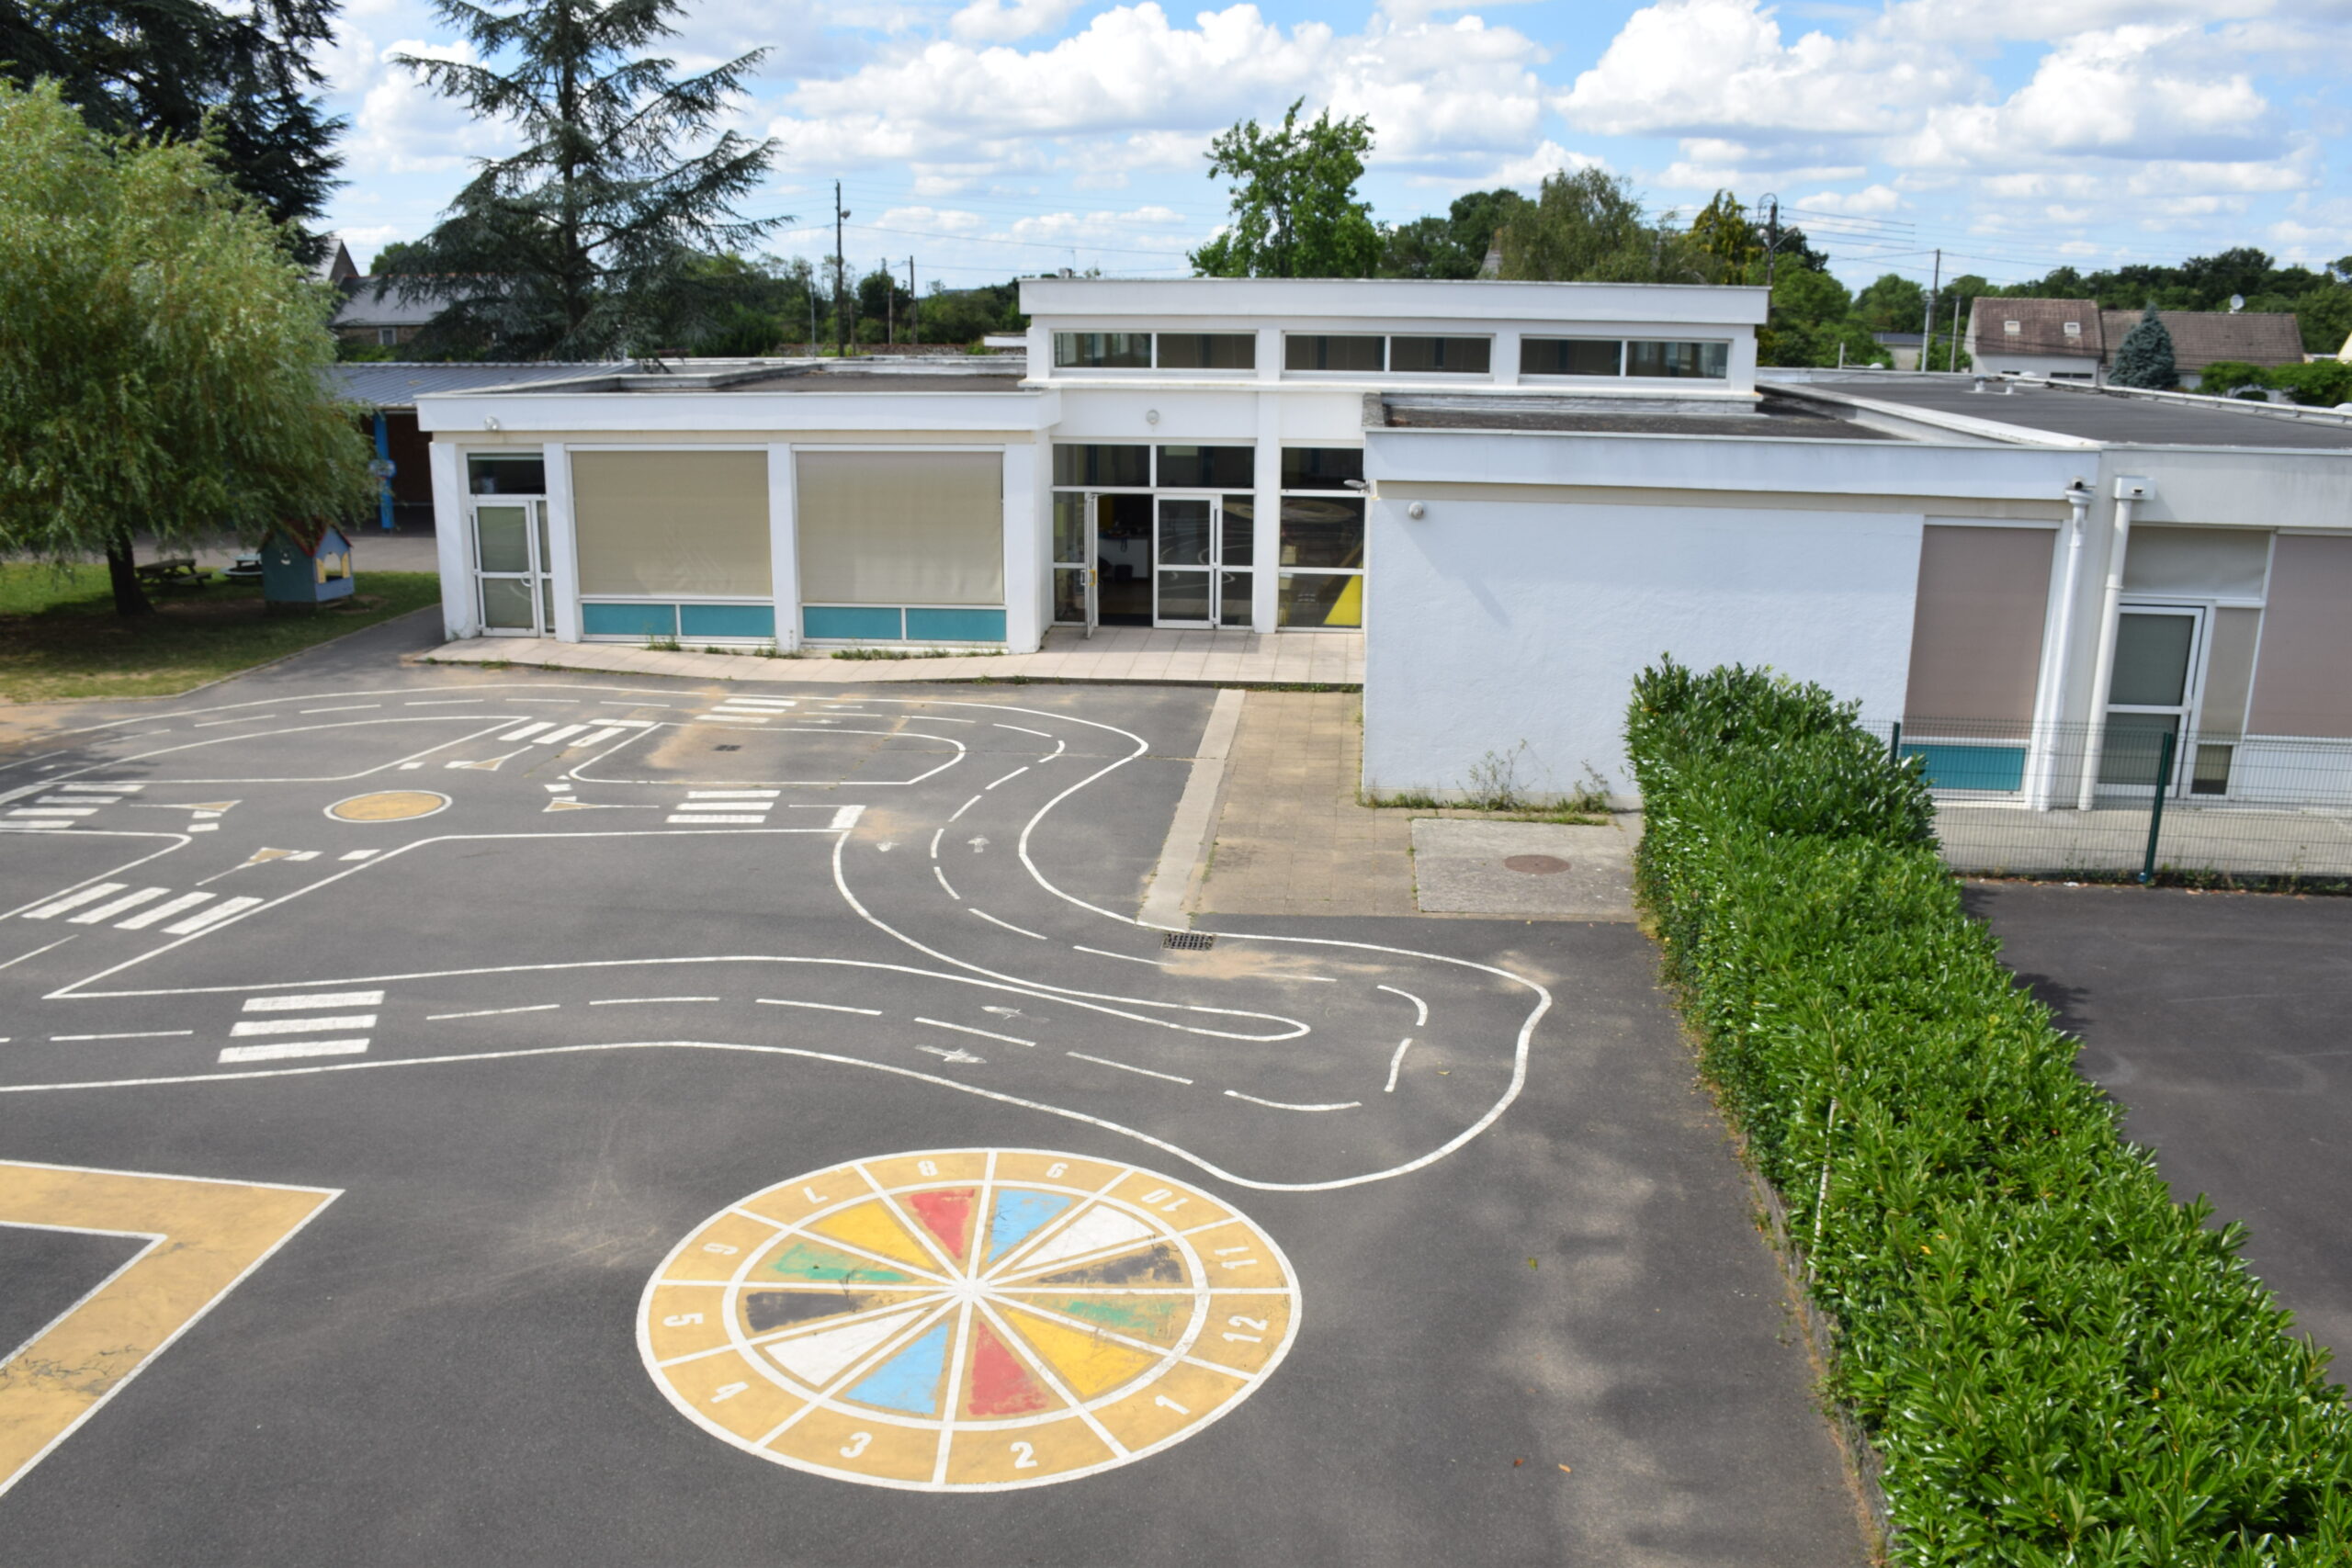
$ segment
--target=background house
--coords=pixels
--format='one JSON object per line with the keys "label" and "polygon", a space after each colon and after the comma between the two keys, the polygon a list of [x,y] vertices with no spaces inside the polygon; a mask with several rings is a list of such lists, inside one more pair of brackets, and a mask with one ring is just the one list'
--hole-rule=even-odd
{"label": "background house", "polygon": [[392,285],[393,279],[355,275],[344,282],[348,297],[331,322],[336,336],[343,341],[369,345],[394,346],[410,342],[447,307],[447,299],[435,296],[407,298]]}
{"label": "background house", "polygon": [[[2102,310],[2092,300],[1989,298],[1973,299],[1964,345],[1979,374],[2022,374],[2103,385],[2124,337],[2142,318],[2139,310]],[[2305,357],[2297,318],[2287,312],[2214,312],[2158,310],[2158,318],[2172,336],[2177,373],[2183,389],[2198,389],[2205,367],[2219,362],[2246,363],[2265,367],[2302,363]]]}
{"label": "background house", "polygon": [[[2266,368],[2305,362],[2299,321],[2288,312],[2209,312],[2158,310],[2158,317],[2172,337],[2177,372],[2182,389],[2194,390],[2200,385],[2203,369],[2217,362],[2246,363]],[[2107,364],[2109,367],[2124,336],[2140,321],[2142,312],[2134,310],[2102,310]]]}

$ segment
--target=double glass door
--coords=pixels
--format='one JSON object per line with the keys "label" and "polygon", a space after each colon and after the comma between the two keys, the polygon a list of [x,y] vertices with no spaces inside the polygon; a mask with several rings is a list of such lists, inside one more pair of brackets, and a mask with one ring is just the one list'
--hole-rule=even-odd
{"label": "double glass door", "polygon": [[1250,495],[1160,495],[1156,497],[1152,564],[1154,624],[1165,626],[1250,626],[1251,622],[1254,508]]}
{"label": "double glass door", "polygon": [[471,506],[479,598],[484,636],[553,636],[553,595],[548,571],[549,547],[545,501],[491,499],[476,499]]}

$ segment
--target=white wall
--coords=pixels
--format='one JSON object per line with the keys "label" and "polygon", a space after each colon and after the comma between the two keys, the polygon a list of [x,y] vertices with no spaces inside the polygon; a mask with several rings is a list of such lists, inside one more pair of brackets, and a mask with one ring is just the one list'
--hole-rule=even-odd
{"label": "white wall", "polygon": [[1533,790],[1567,790],[1592,766],[1621,798],[1633,793],[1621,746],[1623,715],[1634,675],[1664,652],[1702,670],[1725,661],[1769,665],[1862,702],[1866,713],[1900,713],[1907,671],[1923,517],[1921,512],[1821,511],[1426,499],[1422,521],[1407,517],[1408,501],[1385,495],[1370,508],[1364,785],[1376,793],[1458,791],[1479,759],[1526,745],[1520,782]]}

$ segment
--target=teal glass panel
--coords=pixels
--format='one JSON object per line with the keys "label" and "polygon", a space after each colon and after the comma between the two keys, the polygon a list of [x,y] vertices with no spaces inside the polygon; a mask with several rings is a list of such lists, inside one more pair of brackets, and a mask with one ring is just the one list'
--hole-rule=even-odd
{"label": "teal glass panel", "polygon": [[810,638],[866,641],[897,640],[902,639],[902,611],[894,607],[861,606],[808,606],[803,609],[803,635]]}
{"label": "teal glass panel", "polygon": [[1903,745],[1904,755],[1922,757],[1928,784],[1934,788],[2015,793],[2021,789],[2027,752],[2023,746],[1988,746],[1927,742]]}
{"label": "teal glass panel", "polygon": [[905,611],[907,639],[918,641],[1002,642],[1006,636],[1005,611],[998,609],[932,608],[910,607]]}
{"label": "teal glass panel", "polygon": [[672,604],[582,603],[582,629],[584,636],[673,637],[678,633],[677,607]]}
{"label": "teal glass panel", "polygon": [[772,606],[745,604],[687,604],[679,607],[681,635],[687,637],[757,638],[771,639],[775,637],[775,614]]}

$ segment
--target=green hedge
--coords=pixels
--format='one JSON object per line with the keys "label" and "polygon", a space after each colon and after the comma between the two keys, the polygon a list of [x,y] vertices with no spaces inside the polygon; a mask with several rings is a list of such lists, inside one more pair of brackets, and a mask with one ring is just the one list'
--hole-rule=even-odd
{"label": "green hedge", "polygon": [[2352,1425],[2322,1349],[2289,1336],[2290,1318],[2236,1259],[2244,1231],[2210,1225],[2204,1204],[2175,1205],[2147,1153],[2121,1140],[2115,1107],[2073,1068],[2075,1045],[1998,963],[1995,939],[1966,913],[1933,844],[1933,809],[1916,761],[1896,764],[1826,691],[1738,668],[1695,673],[1667,660],[1636,681],[1627,746],[1647,813],[1635,876],[1711,1078],[1786,1209],[1791,1237],[1807,1251],[1815,1299],[1839,1325],[1834,1387],[1881,1450],[1898,1562],[2165,1565],[2352,1562]]}

